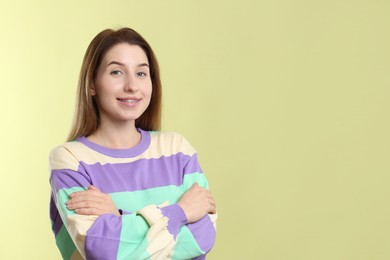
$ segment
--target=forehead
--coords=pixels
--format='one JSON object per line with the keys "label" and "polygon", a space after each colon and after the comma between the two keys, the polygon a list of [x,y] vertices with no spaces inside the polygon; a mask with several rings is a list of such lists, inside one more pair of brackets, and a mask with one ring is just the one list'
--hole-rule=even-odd
{"label": "forehead", "polygon": [[112,61],[116,61],[129,65],[143,63],[148,63],[148,60],[146,55],[143,49],[137,45],[132,45],[125,43],[121,43],[115,45],[106,52],[103,58],[102,63],[106,63],[106,64]]}

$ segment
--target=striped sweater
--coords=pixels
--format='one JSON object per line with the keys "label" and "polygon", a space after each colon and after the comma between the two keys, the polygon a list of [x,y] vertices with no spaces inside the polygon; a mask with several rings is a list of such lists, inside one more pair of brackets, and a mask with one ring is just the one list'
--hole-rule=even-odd
{"label": "striped sweater", "polygon": [[[182,209],[176,204],[182,194],[196,182],[203,187],[208,188],[208,183],[199,165],[196,151],[180,134],[169,132],[149,132],[138,129],[141,134],[141,142],[131,149],[110,149],[96,144],[83,137],[55,148],[50,153],[51,186],[50,218],[57,245],[64,259],[193,259],[204,259],[206,254],[213,246],[216,234],[215,223],[217,215],[211,214],[194,223],[186,224],[187,219]],[[92,184],[103,192],[109,194],[117,207],[123,210],[122,217],[113,214],[93,215],[79,215],[68,209],[65,204],[71,193],[87,189]]]}

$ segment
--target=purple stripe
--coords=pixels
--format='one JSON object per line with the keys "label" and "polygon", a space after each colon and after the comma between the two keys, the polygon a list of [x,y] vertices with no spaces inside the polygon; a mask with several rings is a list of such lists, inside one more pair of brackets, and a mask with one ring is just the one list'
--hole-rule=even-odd
{"label": "purple stripe", "polygon": [[87,231],[87,235],[85,243],[85,249],[86,259],[117,259],[117,255],[120,239],[121,230],[122,226],[121,217],[118,217],[112,214],[104,214],[97,218],[93,226]]}
{"label": "purple stripe", "polygon": [[66,169],[62,170],[52,170],[51,177],[50,182],[51,180],[52,189],[56,188],[56,192],[63,188],[80,187],[87,187],[91,185],[91,181],[90,177],[86,174],[84,169],[80,169],[80,167],[79,166],[79,171],[75,171]]}
{"label": "purple stripe", "polygon": [[206,259],[206,254],[202,255],[201,255],[197,257],[191,259],[194,260],[202,260]]}
{"label": "purple stripe", "polygon": [[53,222],[57,216],[58,212],[56,207],[55,202],[53,195],[53,192],[50,197],[50,202],[49,206],[50,208],[50,218]]}
{"label": "purple stripe", "polygon": [[189,159],[187,163],[184,168],[184,174],[192,173],[196,172],[201,173],[203,172],[199,164],[197,154],[192,155],[194,156],[189,157],[188,155]]}
{"label": "purple stripe", "polygon": [[183,182],[183,178],[184,174],[201,173],[201,169],[196,158],[179,153],[168,157],[163,156],[157,159],[142,159],[129,163],[107,164],[102,165],[99,163],[91,165],[81,162],[82,169],[85,169],[89,176],[92,184],[99,188],[103,192],[107,193],[127,191],[135,191],[171,185],[180,186]]}
{"label": "purple stripe", "polygon": [[169,219],[168,224],[168,231],[174,236],[174,240],[176,237],[181,227],[187,223],[187,219],[185,214],[182,208],[177,204],[174,204],[161,208],[161,213]]}
{"label": "purple stripe", "polygon": [[90,148],[103,154],[118,158],[125,158],[134,157],[139,155],[146,151],[150,144],[151,140],[150,133],[141,129],[137,129],[141,134],[141,139],[139,143],[134,147],[129,149],[111,149],[97,144],[90,141],[85,137],[81,137],[77,139],[77,140]]}
{"label": "purple stripe", "polygon": [[51,196],[50,203],[50,219],[53,221],[52,228],[54,235],[57,236],[63,224],[63,223],[58,211],[54,202],[54,198],[52,197]]}
{"label": "purple stripe", "polygon": [[192,233],[200,248],[205,252],[206,252],[210,251],[214,244],[216,235],[215,229],[211,220],[209,216],[207,215],[197,222],[193,223],[187,225],[188,228]]}

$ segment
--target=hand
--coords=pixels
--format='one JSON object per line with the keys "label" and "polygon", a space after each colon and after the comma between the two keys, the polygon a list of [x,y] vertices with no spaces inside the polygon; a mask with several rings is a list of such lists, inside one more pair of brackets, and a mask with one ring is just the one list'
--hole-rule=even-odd
{"label": "hand", "polygon": [[91,185],[87,190],[83,191],[75,192],[70,195],[70,199],[66,203],[67,208],[70,210],[74,210],[77,214],[84,215],[100,215],[110,213],[120,216],[119,212],[112,200],[111,196],[102,192],[97,188]]}
{"label": "hand", "polygon": [[197,221],[209,213],[216,214],[216,206],[214,200],[210,191],[206,189],[201,187],[196,183],[183,194],[178,203],[178,204],[183,210],[187,218],[187,223],[192,223]]}

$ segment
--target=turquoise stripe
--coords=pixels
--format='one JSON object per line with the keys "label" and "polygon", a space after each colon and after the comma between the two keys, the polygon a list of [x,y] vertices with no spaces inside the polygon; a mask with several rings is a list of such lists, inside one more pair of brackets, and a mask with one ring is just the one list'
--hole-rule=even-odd
{"label": "turquoise stripe", "polygon": [[208,189],[208,182],[204,174],[202,173],[193,173],[191,174],[186,174],[184,177],[182,186],[184,191],[188,189],[196,182],[200,185],[199,186],[203,187],[207,189]]}
{"label": "turquoise stripe", "polygon": [[167,201],[171,204],[175,204],[182,194],[181,187],[173,186],[167,186],[145,190],[132,192],[124,192],[112,193],[110,194],[116,206],[121,209],[127,211],[134,212],[148,205],[159,205]]}
{"label": "turquoise stripe", "polygon": [[64,225],[62,225],[55,239],[56,239],[56,243],[64,260],[72,259],[71,258],[71,257],[75,250],[77,250],[69,234]]}
{"label": "turquoise stripe", "polygon": [[145,235],[150,227],[142,216],[134,214],[128,214],[122,216],[122,227],[120,241],[118,249],[117,259],[147,259],[150,257],[147,251],[148,242]]}
{"label": "turquoise stripe", "polygon": [[205,253],[198,245],[194,237],[189,229],[185,226],[183,226],[180,230],[177,238],[177,242],[172,259],[190,259],[194,257]]}

